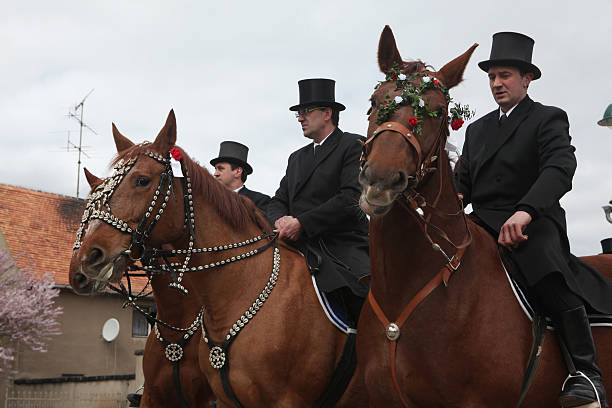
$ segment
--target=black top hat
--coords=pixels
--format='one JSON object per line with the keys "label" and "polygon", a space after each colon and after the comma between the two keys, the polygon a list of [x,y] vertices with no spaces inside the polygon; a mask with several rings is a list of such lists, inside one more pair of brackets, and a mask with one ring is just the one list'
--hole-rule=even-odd
{"label": "black top hat", "polygon": [[223,141],[220,145],[219,157],[211,160],[210,164],[214,166],[218,163],[223,162],[233,163],[243,168],[247,175],[251,174],[253,171],[252,167],[247,163],[248,147],[240,143],[232,141]]}
{"label": "black top hat", "polygon": [[300,107],[307,106],[313,106],[330,107],[339,111],[345,110],[345,106],[335,101],[335,81],[330,79],[314,78],[316,79],[306,79],[298,81],[299,89],[299,104],[290,107],[290,111],[297,111]]}
{"label": "black top hat", "polygon": [[533,39],[523,34],[512,32],[500,32],[493,35],[492,47],[489,60],[479,62],[478,65],[483,71],[487,72],[491,66],[514,66],[522,69],[527,72],[532,72],[535,80],[541,77],[541,72],[536,66],[531,63],[534,43]]}

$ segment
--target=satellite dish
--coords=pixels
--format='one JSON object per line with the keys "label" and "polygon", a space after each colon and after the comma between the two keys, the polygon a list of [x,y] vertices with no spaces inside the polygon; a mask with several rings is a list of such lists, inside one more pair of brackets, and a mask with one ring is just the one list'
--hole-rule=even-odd
{"label": "satellite dish", "polygon": [[115,318],[109,318],[104,324],[102,330],[102,335],[103,339],[107,342],[111,342],[115,340],[119,334],[120,326],[119,321]]}

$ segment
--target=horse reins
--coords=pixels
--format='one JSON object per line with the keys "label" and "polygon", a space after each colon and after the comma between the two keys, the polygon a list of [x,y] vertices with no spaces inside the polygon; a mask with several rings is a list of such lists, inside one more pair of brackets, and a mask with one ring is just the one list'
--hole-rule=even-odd
{"label": "horse reins", "polygon": [[[448,120],[444,119],[431,151],[423,159],[423,151],[418,140],[410,129],[398,122],[383,122],[364,143],[361,159],[362,168],[372,148],[373,141],[382,133],[387,131],[400,134],[416,154],[417,158],[416,172],[414,176],[415,186],[409,187],[401,193],[399,203],[414,217],[421,228],[425,237],[433,249],[441,253],[445,259],[445,264],[437,274],[412,298],[402,311],[396,321],[391,322],[387,317],[378,303],[371,289],[368,293],[368,301],[377,318],[385,328],[385,333],[389,343],[390,366],[393,385],[404,407],[413,408],[417,406],[411,399],[402,392],[397,376],[396,364],[397,342],[400,336],[401,328],[417,306],[442,284],[446,287],[451,276],[460,266],[462,258],[472,239],[462,203],[459,211],[454,214],[445,214],[436,209],[443,189],[442,183],[443,179],[441,166],[436,167],[432,166],[441,157],[444,147],[442,143],[444,134],[448,137]],[[434,213],[440,216],[455,216],[461,214],[463,218],[466,231],[466,235],[462,243],[458,245],[454,244],[445,231],[431,223],[431,217]],[[426,199],[415,190],[422,183],[426,176],[437,170],[440,175],[440,186],[433,203],[428,204]],[[435,243],[428,232],[429,225],[444,239],[457,250],[451,258],[446,254],[439,244]],[[429,214],[424,215],[425,208]]]}

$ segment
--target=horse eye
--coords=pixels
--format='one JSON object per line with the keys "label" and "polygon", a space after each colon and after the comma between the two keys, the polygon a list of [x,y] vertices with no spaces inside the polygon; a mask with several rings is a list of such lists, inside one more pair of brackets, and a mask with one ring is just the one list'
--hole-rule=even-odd
{"label": "horse eye", "polygon": [[373,99],[371,99],[371,106],[372,108],[376,108],[377,106],[377,104],[375,100]]}
{"label": "horse eye", "polygon": [[148,185],[150,181],[147,177],[143,176],[138,176],[135,181],[135,185],[138,187],[144,187]]}

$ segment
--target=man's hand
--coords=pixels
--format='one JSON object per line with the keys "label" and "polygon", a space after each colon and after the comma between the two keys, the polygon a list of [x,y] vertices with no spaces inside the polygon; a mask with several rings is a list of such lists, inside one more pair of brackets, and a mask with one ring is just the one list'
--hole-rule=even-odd
{"label": "man's hand", "polygon": [[291,241],[296,241],[300,236],[302,232],[302,228],[301,224],[297,218],[290,216],[284,216],[275,221],[275,229],[274,231],[279,233],[279,238],[284,239]]}
{"label": "man's hand", "polygon": [[522,234],[525,228],[532,220],[530,214],[524,211],[517,211],[502,225],[498,239],[498,243],[510,250],[517,248],[519,244],[527,240],[529,236]]}

